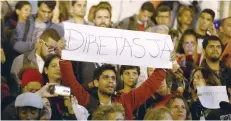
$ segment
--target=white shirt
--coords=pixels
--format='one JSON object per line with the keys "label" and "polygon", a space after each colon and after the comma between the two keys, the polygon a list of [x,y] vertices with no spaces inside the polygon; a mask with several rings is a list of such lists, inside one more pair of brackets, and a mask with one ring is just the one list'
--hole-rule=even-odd
{"label": "white shirt", "polygon": [[43,72],[43,68],[45,63],[43,60],[40,56],[36,54],[36,60],[39,68],[39,72],[42,73]]}

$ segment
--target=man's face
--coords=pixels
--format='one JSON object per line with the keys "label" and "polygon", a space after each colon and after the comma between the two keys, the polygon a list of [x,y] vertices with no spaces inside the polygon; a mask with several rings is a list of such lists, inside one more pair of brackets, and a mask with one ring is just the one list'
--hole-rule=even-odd
{"label": "man's face", "polygon": [[18,115],[20,120],[39,120],[40,118],[40,110],[36,108],[28,107],[19,107],[18,111]]}
{"label": "man's face", "polygon": [[231,37],[231,18],[229,18],[225,20],[223,26],[221,26],[221,32],[223,32],[225,36],[229,37],[230,39]]}
{"label": "man's face", "polygon": [[201,13],[198,20],[199,23],[198,24],[199,29],[203,30],[201,31],[207,31],[211,26],[212,28],[213,21],[212,16],[210,14],[206,13]]}
{"label": "man's face", "polygon": [[181,24],[191,25],[192,23],[193,17],[192,13],[188,10],[187,10],[183,11],[183,12],[179,19],[180,19]]}
{"label": "man's face", "polygon": [[170,24],[170,12],[158,12],[157,17],[156,15],[156,19],[157,25],[164,25],[169,26]]}
{"label": "man's face", "polygon": [[96,26],[100,27],[104,27],[109,28],[111,24],[111,17],[109,11],[106,9],[100,9],[102,10],[98,10],[95,14],[95,17],[93,21],[95,25]]}
{"label": "man's face", "polygon": [[160,96],[164,96],[167,95],[168,91],[167,84],[166,85],[166,80],[165,80],[161,82],[161,86],[159,88],[156,93],[160,95]]}
{"label": "man's face", "polygon": [[195,36],[193,35],[186,35],[184,38],[184,40],[182,44],[184,51],[184,52],[187,56],[189,53],[189,55],[193,54],[197,52],[197,41]]}
{"label": "man's face", "polygon": [[55,51],[55,49],[59,48],[58,47],[58,42],[57,42],[51,38],[47,38],[49,39],[46,41],[40,40],[42,45],[41,46],[40,56],[44,59],[42,60],[46,60],[49,55],[57,53]]}
{"label": "man's face", "polygon": [[74,16],[78,16],[83,17],[86,15],[86,9],[87,1],[85,0],[76,0],[78,1],[74,4],[73,8],[73,12]]}
{"label": "man's face", "polygon": [[104,94],[107,95],[112,95],[114,93],[116,86],[116,75],[114,71],[110,70],[105,70],[100,76],[98,82],[97,80],[98,84],[98,90],[99,92]]}
{"label": "man's face", "polygon": [[135,69],[127,69],[129,70],[125,70],[121,76],[122,81],[123,79],[124,85],[125,85],[129,87],[132,87],[133,88],[136,84],[139,76],[137,70]]}
{"label": "man's face", "polygon": [[218,61],[221,55],[222,51],[221,43],[218,41],[216,41],[212,40],[214,41],[209,41],[208,44],[205,49],[205,55],[207,59],[211,59],[209,60],[216,62],[214,61]]}
{"label": "man's face", "polygon": [[151,16],[152,18],[153,13],[146,10],[142,11],[140,11],[139,18],[139,20],[143,23],[148,22],[146,21],[150,20]]}
{"label": "man's face", "polygon": [[39,20],[41,20],[43,22],[49,22],[47,21],[51,20],[52,16],[52,10],[44,3],[42,3],[38,9],[38,16]]}
{"label": "man's face", "polygon": [[42,86],[39,82],[30,82],[24,87],[23,88],[23,93],[27,92],[31,92],[34,93],[38,91]]}

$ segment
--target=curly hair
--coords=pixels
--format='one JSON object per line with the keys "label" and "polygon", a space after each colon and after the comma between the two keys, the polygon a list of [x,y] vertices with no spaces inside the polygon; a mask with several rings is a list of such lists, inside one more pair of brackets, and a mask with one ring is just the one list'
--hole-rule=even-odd
{"label": "curly hair", "polygon": [[125,116],[125,111],[123,106],[121,105],[123,104],[116,103],[112,103],[112,105],[101,105],[97,108],[95,112],[93,112],[92,119],[93,120],[109,120],[109,114],[119,112],[117,113],[122,113],[123,116]]}

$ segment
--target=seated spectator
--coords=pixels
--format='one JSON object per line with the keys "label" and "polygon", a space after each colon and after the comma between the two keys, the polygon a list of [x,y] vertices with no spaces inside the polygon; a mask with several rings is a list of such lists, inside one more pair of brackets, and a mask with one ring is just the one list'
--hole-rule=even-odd
{"label": "seated spectator", "polygon": [[206,120],[231,120],[231,116],[230,118],[231,112],[231,108],[230,110],[231,104],[231,80],[230,82],[231,78],[231,75],[228,76],[229,80],[225,80],[227,81],[226,84],[227,95],[228,95],[230,105],[225,106],[227,105],[225,105],[219,109],[212,110],[208,115],[206,118]]}
{"label": "seated spectator", "polygon": [[183,7],[179,8],[177,16],[178,27],[177,28],[179,38],[181,38],[182,35],[186,30],[191,28],[192,26],[192,24],[194,16],[194,12],[191,8],[187,7]]}
{"label": "seated spectator", "polygon": [[89,10],[88,19],[88,23],[90,23],[90,25],[93,25],[94,13],[95,10],[97,6],[95,5],[91,6],[91,8]]}
{"label": "seated spectator", "polygon": [[42,111],[43,105],[42,98],[38,95],[34,93],[26,92],[28,93],[24,93],[20,95],[16,98],[15,104],[17,115],[17,120],[40,120],[40,119],[42,116]]}
{"label": "seated spectator", "polygon": [[39,1],[38,4],[38,10],[37,14],[32,16],[28,19],[17,24],[15,31],[11,38],[11,43],[12,41],[13,49],[19,54],[17,55],[22,54],[26,52],[32,51],[35,47],[36,42],[40,40],[39,39],[40,36],[44,31],[46,29],[49,27],[55,27],[55,26],[51,21],[52,16],[52,12],[55,6],[56,2],[54,1]]}
{"label": "seated spectator", "polygon": [[192,120],[200,120],[201,118],[205,118],[209,109],[204,108],[200,102],[197,94],[197,88],[201,86],[205,86],[209,85],[205,82],[209,81],[205,78],[204,73],[205,75],[205,69],[201,68],[197,68],[192,71],[191,78],[190,86],[191,88],[190,92],[191,92],[190,106],[190,110],[192,115]]}
{"label": "seated spectator", "polygon": [[[49,102],[50,102],[52,111],[51,120],[56,120],[67,119],[76,120],[76,118],[73,111],[72,104],[69,97],[57,96],[59,97],[48,98]],[[61,85],[62,81],[62,78],[60,70],[59,63],[60,57],[57,55],[50,55],[45,62],[44,67],[44,69],[43,76],[46,81],[46,82],[51,83],[55,83],[59,85]],[[58,108],[62,107],[61,108],[61,109]]]}
{"label": "seated spectator", "polygon": [[[118,96],[120,97],[111,98],[114,93],[116,85],[116,71],[114,67],[110,65],[104,65],[101,67],[97,68],[97,69],[94,74],[94,78],[96,81],[95,85],[98,89],[97,92],[99,101],[101,105],[110,104],[113,102],[121,103],[125,108],[126,119],[133,119],[133,117],[132,112],[138,107],[146,101],[159,87],[161,82],[165,77],[165,72],[161,69],[156,69],[153,73],[142,85],[128,93],[129,94]],[[80,84],[79,84],[74,76],[71,63],[68,61],[60,61],[60,66],[64,85],[67,86],[71,87],[72,93],[77,98],[80,105],[86,106],[90,104],[91,102],[90,94],[84,90]]]}
{"label": "seated spectator", "polygon": [[[225,85],[227,78],[228,75],[231,74],[231,69],[225,66],[224,61],[223,63],[220,59],[222,51],[222,43],[220,39],[216,36],[208,36],[203,42],[203,49],[205,58],[201,65],[201,67],[202,67],[208,70],[209,76],[214,77],[216,82],[215,82],[214,86],[223,85]],[[209,83],[211,83],[210,81]]]}
{"label": "seated spectator", "polygon": [[145,120],[173,120],[172,117],[171,111],[167,108],[165,107],[159,107],[161,108],[152,109],[154,108],[149,109],[146,113],[144,119]]}
{"label": "seated spectator", "polygon": [[93,113],[92,120],[124,120],[125,118],[125,112],[124,108],[121,104],[115,103],[110,104],[112,105],[103,105],[99,106],[95,112]]}
{"label": "seated spectator", "polygon": [[157,25],[165,25],[169,27],[170,27],[171,23],[171,10],[168,6],[162,5],[161,5],[156,9],[155,16],[155,21]]}
{"label": "seated spectator", "polygon": [[215,16],[215,12],[211,9],[205,9],[200,13],[199,18],[197,22],[197,28],[196,26],[195,31],[197,35],[198,41],[198,46],[197,51],[200,55],[202,52],[202,48],[203,50],[202,43],[203,41],[208,35],[207,31],[211,30],[212,28],[213,30],[213,23]]}
{"label": "seated spectator", "polygon": [[193,69],[198,66],[200,62],[201,56],[200,54],[197,54],[197,37],[195,32],[194,31],[194,30],[189,29],[184,32],[179,42],[179,44],[176,52],[179,54],[181,54],[178,59],[178,62],[184,71],[184,74],[187,79],[189,79],[190,74],[192,70]]}
{"label": "seated spectator", "polygon": [[44,83],[42,75],[37,69],[27,68],[29,69],[23,69],[21,75],[21,81],[22,79],[21,85],[22,93],[29,92],[35,93],[37,91],[44,85]]}
{"label": "seated spectator", "polygon": [[190,114],[189,108],[187,103],[185,99],[181,96],[175,95],[177,96],[172,96],[168,101],[166,104],[166,107],[170,109],[172,115],[172,119],[175,120],[189,120],[191,119]]}
{"label": "seated spectator", "polygon": [[29,17],[31,14],[31,4],[27,1],[18,1],[15,6],[15,11],[9,14],[5,17],[5,26],[4,31],[8,39],[10,39],[10,37],[14,29],[16,28],[18,22],[19,23],[23,21],[26,21]]}
{"label": "seated spectator", "polygon": [[136,14],[130,17],[128,17],[124,19],[119,23],[119,27],[120,29],[133,30],[140,31],[144,31],[149,28],[153,26],[154,26],[154,24],[150,19],[152,16],[155,9],[152,3],[150,2],[147,2],[143,3],[140,9],[138,14],[136,16]]}
{"label": "seated spectator", "polygon": [[223,19],[221,22],[220,30],[221,34],[220,38],[221,38],[222,43],[225,48],[221,58],[225,63],[225,64],[231,68],[231,33],[230,35],[231,31],[231,17],[230,17]]}
{"label": "seated spectator", "polygon": [[42,73],[44,64],[44,62],[49,55],[57,53],[61,49],[63,45],[61,45],[59,46],[58,42],[59,42],[61,38],[58,34],[57,31],[51,28],[50,28],[43,32],[43,33],[40,38],[40,40],[37,44],[37,47],[33,51],[23,54],[20,55],[14,59],[11,69],[11,73],[15,80],[19,85],[21,84],[21,80],[18,78],[18,74],[21,68],[29,65],[35,67],[39,70],[40,73]]}
{"label": "seated spectator", "polygon": [[[37,69],[29,68],[27,68],[23,69],[25,68],[21,69],[20,74],[19,72],[19,76],[22,80],[21,85],[20,84],[22,93],[30,92],[34,93],[38,91],[43,85],[44,84],[42,76],[38,70]],[[2,119],[7,120],[12,120],[16,118],[16,115],[14,103],[16,101],[11,102],[8,106],[7,104],[5,110],[2,111]]]}

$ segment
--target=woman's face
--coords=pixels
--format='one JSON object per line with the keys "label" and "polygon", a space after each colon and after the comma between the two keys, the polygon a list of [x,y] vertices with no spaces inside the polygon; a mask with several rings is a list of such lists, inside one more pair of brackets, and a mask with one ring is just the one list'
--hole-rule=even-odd
{"label": "woman's face", "polygon": [[173,120],[186,120],[186,116],[187,110],[186,112],[186,107],[183,100],[178,98],[176,98],[171,105],[170,108],[172,115]]}
{"label": "woman's face", "polygon": [[200,70],[199,70],[195,72],[193,76],[193,85],[194,89],[197,89],[197,87],[202,86],[206,86],[206,84],[205,79],[204,79],[202,74]]}
{"label": "woman's face", "polygon": [[61,74],[60,70],[59,61],[61,59],[57,58],[54,58],[50,63],[48,66],[48,68],[45,68],[45,72],[48,76],[49,82],[52,83],[61,83],[56,81],[59,81],[61,78]]}
{"label": "woman's face", "polygon": [[21,17],[24,21],[25,20],[31,15],[31,6],[29,5],[24,5],[21,9],[17,9],[16,12],[20,19]]}
{"label": "woman's face", "polygon": [[196,53],[197,51],[197,41],[195,36],[193,35],[186,35],[183,40],[182,47],[183,45],[184,52],[186,55],[190,55]]}

